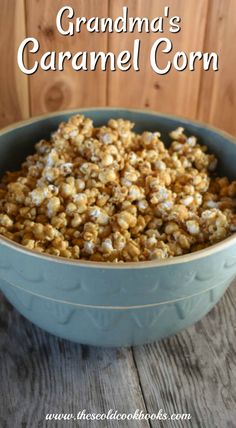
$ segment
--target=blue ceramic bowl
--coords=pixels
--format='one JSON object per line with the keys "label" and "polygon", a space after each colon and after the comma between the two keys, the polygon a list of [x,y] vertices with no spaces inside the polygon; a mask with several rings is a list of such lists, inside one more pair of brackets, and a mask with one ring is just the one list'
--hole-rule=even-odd
{"label": "blue ceramic bowl", "polygon": [[[213,307],[223,294],[236,274],[236,234],[218,244],[192,254],[181,256],[161,262],[124,263],[118,266],[101,262],[74,261],[33,252],[0,236],[0,288],[8,299],[24,316],[37,325],[51,333],[70,340],[90,345],[123,346],[142,344],[163,338],[189,326],[204,316]],[[220,159],[220,171],[235,179],[236,145],[232,137],[222,132],[202,124],[170,116],[164,116],[154,112],[122,109],[97,108],[78,110],[93,118],[96,125],[104,124],[109,118],[126,118],[137,123],[136,130],[160,130],[164,139],[168,142],[168,133],[178,126],[183,126],[188,133],[195,135]],[[34,143],[40,139],[48,137],[61,121],[78,111],[58,113],[37,118],[11,126],[0,132],[0,176],[6,170],[18,167],[27,154],[34,151]]]}

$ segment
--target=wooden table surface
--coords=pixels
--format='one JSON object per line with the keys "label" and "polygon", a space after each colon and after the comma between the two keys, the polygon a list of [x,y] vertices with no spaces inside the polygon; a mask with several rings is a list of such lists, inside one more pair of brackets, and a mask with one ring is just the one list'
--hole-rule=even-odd
{"label": "wooden table surface", "polygon": [[[0,428],[75,427],[157,427],[236,428],[236,282],[230,287],[220,302],[204,319],[188,329],[172,337],[150,345],[131,348],[98,348],[78,345],[55,337],[34,326],[24,318],[1,296],[0,303]],[[177,413],[191,413],[191,421],[95,421],[46,421],[45,416],[49,413],[77,413],[84,409],[88,412],[106,413],[110,409],[116,410],[122,413],[134,413],[137,408],[145,413],[157,413],[161,409],[168,414]]]}

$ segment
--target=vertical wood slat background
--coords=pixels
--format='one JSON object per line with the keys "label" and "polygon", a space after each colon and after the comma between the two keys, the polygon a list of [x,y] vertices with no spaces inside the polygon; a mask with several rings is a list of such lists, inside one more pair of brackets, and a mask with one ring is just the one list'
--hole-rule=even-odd
{"label": "vertical wood slat background", "polygon": [[132,70],[125,72],[117,71],[109,75],[108,100],[109,105],[116,106],[118,100],[119,104],[130,107],[143,106],[162,112],[186,116],[195,119],[197,106],[201,74],[201,70],[199,65],[194,73],[187,70],[183,72],[178,72],[172,68],[166,75],[159,75],[152,71],[150,65],[150,51],[153,44],[159,37],[167,37],[171,39],[173,44],[173,51],[169,54],[163,54],[159,56],[158,62],[164,68],[175,52],[180,50],[185,52],[203,50],[204,37],[207,15],[207,0],[192,1],[180,0],[169,0],[168,3],[164,0],[139,0],[128,2],[125,0],[117,0],[110,3],[112,6],[110,15],[114,18],[120,14],[123,6],[129,4],[129,16],[142,16],[151,18],[164,15],[164,7],[168,4],[170,12],[170,17],[177,15],[181,17],[181,31],[175,34],[169,33],[169,18],[165,18],[164,23],[164,29],[165,33],[141,33],[125,34],[111,34],[109,38],[109,50],[117,53],[121,50],[127,49],[131,50],[134,41],[137,37],[141,40],[140,57],[140,71],[136,72]]}
{"label": "vertical wood slat background", "polygon": [[[81,106],[98,105],[102,106],[106,104],[106,74],[98,70],[94,72],[90,71],[77,72],[72,69],[69,62],[65,63],[65,67],[64,71],[46,71],[39,70],[34,74],[29,77],[30,87],[30,106],[32,115]],[[52,51],[70,51],[75,54],[78,51],[90,50],[107,51],[107,33],[95,34],[90,34],[86,30],[72,36],[64,36],[59,33],[56,27],[56,15],[58,10],[65,5],[70,6],[76,11],[86,16],[108,16],[108,0],[79,0],[71,0],[66,2],[62,0],[55,2],[50,1],[26,0],[26,16],[27,34],[35,38],[40,41],[40,48],[41,52]],[[40,57],[40,52],[39,55],[30,55],[29,64],[32,68],[34,61]]]}
{"label": "vertical wood slat background", "polygon": [[[178,50],[207,52],[216,51],[220,56],[220,72],[204,72],[199,65],[195,72],[171,70],[167,75],[161,76],[154,73],[149,64],[150,45],[162,34],[143,33],[123,34],[95,34],[85,31],[72,37],[64,37],[57,32],[55,20],[57,12],[61,6],[70,5],[74,8],[75,16],[110,16],[114,18],[121,15],[123,5],[129,7],[129,16],[163,16],[164,8],[167,4],[165,0],[74,0],[51,2],[47,0],[11,0],[11,8],[8,0],[1,0],[0,23],[1,32],[0,49],[1,64],[0,69],[0,127],[15,121],[46,112],[76,107],[112,105],[154,109],[166,113],[199,119],[215,125],[231,133],[236,135],[236,122],[234,118],[234,108],[236,104],[236,82],[235,75],[236,53],[234,42],[236,38],[236,28],[234,24],[234,18],[236,11],[236,4],[234,0],[213,0],[197,0],[169,0],[170,14],[181,16],[181,32],[170,35],[174,46],[173,53]],[[75,52],[79,50],[112,51],[116,53],[124,49],[131,49],[135,38],[141,38],[140,71],[114,72],[103,72],[99,70],[91,72],[74,72],[68,63],[63,72],[53,71],[43,72],[39,70],[34,75],[26,76],[19,69],[17,63],[17,50],[20,43],[27,35],[39,39],[41,53],[50,50],[63,51],[68,50]],[[163,55],[160,62],[170,59],[172,55]],[[33,57],[29,55],[28,61],[30,66]],[[164,36],[169,36],[167,31]]]}
{"label": "vertical wood slat background", "polygon": [[10,7],[8,0],[1,0],[0,19],[1,36],[0,39],[0,126],[29,117],[29,97],[27,76],[22,73],[18,67],[17,62],[17,50],[20,43],[26,36],[24,0],[12,0]]}
{"label": "vertical wood slat background", "polygon": [[215,73],[211,71],[202,74],[202,78],[199,101],[198,116],[199,119],[211,123],[236,135],[236,122],[235,118],[236,108],[236,73],[235,69],[236,65],[236,28],[235,24],[236,8],[236,0],[217,0],[209,1],[209,5],[208,24],[206,33],[204,51],[215,51],[219,53],[221,65],[220,70]]}

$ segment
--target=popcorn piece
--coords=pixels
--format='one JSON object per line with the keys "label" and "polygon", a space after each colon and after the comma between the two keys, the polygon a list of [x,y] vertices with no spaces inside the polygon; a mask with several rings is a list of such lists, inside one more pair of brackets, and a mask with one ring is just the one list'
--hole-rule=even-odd
{"label": "popcorn piece", "polygon": [[11,228],[13,225],[13,221],[8,215],[4,214],[0,214],[0,225],[6,228]]}
{"label": "popcorn piece", "polygon": [[195,235],[199,234],[200,228],[199,224],[196,222],[198,221],[190,220],[186,222],[186,226],[188,231],[191,235]]}
{"label": "popcorn piece", "polygon": [[127,211],[121,211],[117,216],[117,221],[121,229],[128,229],[129,227],[133,227],[136,225],[137,221],[136,217]]}
{"label": "popcorn piece", "polygon": [[113,250],[112,240],[109,238],[106,239],[102,242],[101,249],[103,253],[111,253]]}
{"label": "popcorn piece", "polygon": [[92,220],[96,223],[100,224],[101,225],[107,225],[109,222],[109,217],[100,207],[94,206],[89,211],[89,215]]}
{"label": "popcorn piece", "polygon": [[116,182],[117,180],[117,176],[116,172],[112,169],[104,169],[100,171],[98,176],[100,181],[105,184],[111,182]]}
{"label": "popcorn piece", "polygon": [[60,207],[60,199],[57,197],[53,197],[48,201],[47,206],[47,213],[49,217],[53,217],[59,211]]}

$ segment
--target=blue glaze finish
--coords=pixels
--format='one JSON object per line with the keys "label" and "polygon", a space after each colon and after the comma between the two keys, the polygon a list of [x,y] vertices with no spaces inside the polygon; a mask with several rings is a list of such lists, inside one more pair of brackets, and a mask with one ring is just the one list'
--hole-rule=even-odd
{"label": "blue glaze finish", "polygon": [[[0,288],[12,304],[27,318],[42,328],[56,335],[85,344],[111,346],[126,346],[146,343],[163,338],[189,326],[201,318],[213,307],[223,294],[236,274],[236,237],[234,236],[206,250],[159,263],[151,262],[116,265],[73,261],[35,253],[0,237]],[[161,130],[164,136],[177,126],[184,126],[188,133],[195,135],[215,153],[221,158],[221,172],[227,171],[229,176],[235,179],[236,149],[233,139],[225,134],[197,123],[147,112],[125,110],[99,109],[93,110],[88,109],[82,112],[95,120],[96,125],[100,125],[111,117],[122,117],[132,120],[138,124],[137,130]],[[3,130],[0,134],[0,171],[16,168],[28,152],[32,152],[33,144],[41,138],[47,137],[57,126],[60,121],[65,120],[74,112],[66,112],[42,118]]]}

